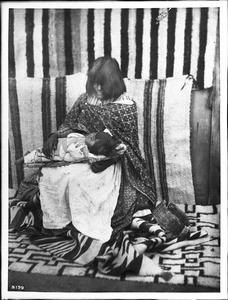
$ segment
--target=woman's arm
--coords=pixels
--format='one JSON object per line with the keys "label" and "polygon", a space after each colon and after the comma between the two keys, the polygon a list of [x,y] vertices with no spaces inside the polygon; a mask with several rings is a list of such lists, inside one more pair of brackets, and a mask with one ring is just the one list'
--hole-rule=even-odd
{"label": "woman's arm", "polygon": [[53,132],[50,134],[48,139],[44,142],[43,147],[43,153],[49,158],[52,154],[53,150],[57,149],[58,138],[68,137],[67,136],[68,134],[77,131],[75,128],[76,121],[80,113],[80,103],[84,102],[86,98],[86,94],[83,94],[79,96],[79,97],[75,102],[71,109],[67,115],[64,121],[57,131]]}
{"label": "woman's arm", "polygon": [[98,173],[103,171],[113,164],[116,164],[120,159],[120,157],[114,157],[112,158],[107,160],[99,161],[95,162],[91,164],[91,169],[94,173]]}
{"label": "woman's arm", "polygon": [[121,157],[124,153],[125,152],[127,147],[122,143],[121,143],[115,148],[116,154],[116,156],[114,156],[111,158],[107,160],[103,160],[95,162],[91,164],[91,169],[94,173],[98,173],[103,171],[107,168],[113,164],[115,164],[120,161]]}

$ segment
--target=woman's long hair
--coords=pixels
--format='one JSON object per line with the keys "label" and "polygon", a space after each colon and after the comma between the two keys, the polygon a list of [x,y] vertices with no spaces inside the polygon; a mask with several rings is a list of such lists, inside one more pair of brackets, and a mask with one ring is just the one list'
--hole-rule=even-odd
{"label": "woman's long hair", "polygon": [[121,71],[120,70],[118,62],[115,59],[108,56],[103,56],[105,57],[100,57],[95,60],[88,72],[88,76],[86,86],[86,90],[89,95],[96,95],[96,90],[94,89],[94,85],[100,85],[103,95],[103,100],[112,99],[115,101],[122,93],[126,92],[126,88]]}

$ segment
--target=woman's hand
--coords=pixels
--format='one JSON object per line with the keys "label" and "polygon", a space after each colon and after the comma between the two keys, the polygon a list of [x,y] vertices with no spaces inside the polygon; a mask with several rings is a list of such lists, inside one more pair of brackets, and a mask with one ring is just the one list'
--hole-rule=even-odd
{"label": "woman's hand", "polygon": [[54,133],[50,135],[50,136],[44,143],[42,150],[45,156],[50,157],[52,156],[52,152],[57,149],[58,138],[57,134]]}
{"label": "woman's hand", "polygon": [[119,155],[120,155],[124,154],[125,150],[126,152],[127,146],[124,144],[122,143],[118,145],[115,149],[115,152],[116,150]]}

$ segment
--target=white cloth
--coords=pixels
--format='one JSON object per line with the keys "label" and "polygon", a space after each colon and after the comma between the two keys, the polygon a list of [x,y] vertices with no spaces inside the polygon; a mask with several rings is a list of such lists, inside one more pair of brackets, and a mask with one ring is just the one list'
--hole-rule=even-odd
{"label": "white cloth", "polygon": [[85,144],[85,136],[79,133],[71,133],[69,134],[68,134],[67,138],[59,138],[58,140],[58,144],[57,149],[55,152],[55,156],[59,156],[62,160],[70,162],[82,158],[86,157],[85,153],[87,152],[82,150],[85,149],[86,145]]}
{"label": "white cloth", "polygon": [[58,229],[62,228],[72,221],[75,228],[84,234],[95,239],[101,240],[103,242],[108,241],[112,233],[111,220],[116,206],[121,180],[121,167],[120,163],[112,165],[102,172],[98,173],[92,173],[91,166],[87,163],[78,163],[80,164],[51,168],[43,168],[41,177],[39,182],[41,207],[43,212],[43,224],[44,228],[53,229]]}
{"label": "white cloth", "polygon": [[70,162],[80,162],[84,160],[88,159],[92,161],[101,160],[107,158],[103,155],[95,155],[90,153],[85,143],[85,136],[79,133],[71,133],[65,138],[59,138],[58,141],[57,148],[54,152],[53,158],[47,158],[43,153],[41,148],[36,149],[24,156],[24,163],[27,164],[45,162],[61,161]]}

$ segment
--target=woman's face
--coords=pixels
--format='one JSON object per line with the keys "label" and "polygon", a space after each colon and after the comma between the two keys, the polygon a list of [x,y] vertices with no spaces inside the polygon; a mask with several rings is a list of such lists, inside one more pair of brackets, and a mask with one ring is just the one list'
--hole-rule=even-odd
{"label": "woman's face", "polygon": [[95,136],[96,138],[96,133],[91,133],[87,135],[86,135],[85,139],[85,143],[88,147],[89,148],[93,147],[93,146],[97,140],[96,140]]}
{"label": "woman's face", "polygon": [[94,88],[96,92],[96,97],[99,99],[103,99],[103,95],[104,97],[102,89],[100,84],[94,84]]}

